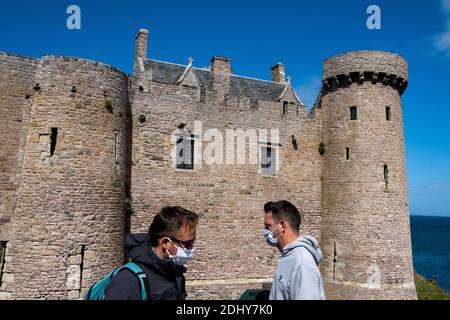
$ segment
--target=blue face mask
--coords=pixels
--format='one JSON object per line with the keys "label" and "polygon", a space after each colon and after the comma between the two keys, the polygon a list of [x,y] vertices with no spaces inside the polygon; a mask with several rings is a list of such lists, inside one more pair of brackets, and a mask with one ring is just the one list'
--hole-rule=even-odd
{"label": "blue face mask", "polygon": [[281,235],[281,233],[275,238],[274,239],[273,233],[277,228],[279,224],[277,224],[277,226],[271,231],[267,230],[269,229],[264,229],[263,232],[263,234],[268,245],[275,247],[278,243],[278,239]]}
{"label": "blue face mask", "polygon": [[174,244],[170,238],[168,238],[171,243],[177,248],[177,252],[175,255],[171,255],[169,251],[167,250],[168,255],[169,257],[175,264],[180,265],[185,265],[191,261],[193,259],[194,255],[195,248],[190,249],[182,248],[179,247]]}

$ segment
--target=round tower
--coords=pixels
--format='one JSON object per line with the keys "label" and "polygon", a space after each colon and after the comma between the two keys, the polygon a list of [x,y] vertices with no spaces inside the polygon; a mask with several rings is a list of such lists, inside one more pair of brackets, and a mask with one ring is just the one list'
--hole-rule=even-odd
{"label": "round tower", "polygon": [[75,299],[82,298],[90,285],[124,262],[123,243],[125,231],[124,202],[129,186],[129,124],[128,75],[104,64],[76,58],[46,56],[41,59],[32,87],[33,94],[30,98],[31,110],[27,127],[21,178],[11,230],[11,240],[8,244],[8,256],[4,269],[10,281],[2,290],[12,299]]}
{"label": "round tower", "polygon": [[322,269],[327,298],[348,299],[413,299],[417,298],[414,284],[407,189],[404,136],[401,96],[408,85],[408,69],[406,61],[398,55],[379,51],[352,52],[325,60],[321,106],[323,110],[323,140],[325,147],[322,187],[322,245],[324,253]]}

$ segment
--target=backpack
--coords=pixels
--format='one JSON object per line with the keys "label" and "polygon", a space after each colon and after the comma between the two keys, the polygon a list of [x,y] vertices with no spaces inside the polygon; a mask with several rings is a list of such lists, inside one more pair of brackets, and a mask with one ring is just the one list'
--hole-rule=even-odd
{"label": "backpack", "polygon": [[149,286],[147,277],[143,269],[136,263],[132,262],[128,262],[128,263],[122,266],[117,268],[91,286],[85,297],[85,300],[104,300],[105,296],[105,290],[110,283],[113,277],[123,269],[127,269],[131,271],[138,277],[142,296],[142,300],[147,300],[148,294],[148,288]]}

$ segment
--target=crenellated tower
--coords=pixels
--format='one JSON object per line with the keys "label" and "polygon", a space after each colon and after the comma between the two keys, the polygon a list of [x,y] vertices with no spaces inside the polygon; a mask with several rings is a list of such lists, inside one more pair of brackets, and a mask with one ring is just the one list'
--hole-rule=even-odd
{"label": "crenellated tower", "polygon": [[361,51],[349,53],[325,60],[321,101],[323,112],[323,140],[325,147],[322,187],[322,242],[325,258],[322,267],[328,298],[351,299],[416,299],[413,275],[405,157],[405,148],[401,97],[408,84],[408,69],[406,61],[398,55],[380,51]]}

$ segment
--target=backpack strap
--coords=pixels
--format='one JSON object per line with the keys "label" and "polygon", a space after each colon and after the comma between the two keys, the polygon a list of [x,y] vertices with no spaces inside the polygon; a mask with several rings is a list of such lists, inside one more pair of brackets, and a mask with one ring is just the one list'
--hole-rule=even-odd
{"label": "backpack strap", "polygon": [[141,290],[142,301],[143,300],[147,300],[149,292],[150,292],[149,283],[146,273],[144,271],[141,266],[134,262],[129,262],[123,266],[118,269],[121,269],[116,271],[118,272],[114,272],[114,275],[118,273],[121,270],[125,268],[130,270],[131,271],[138,277]]}

